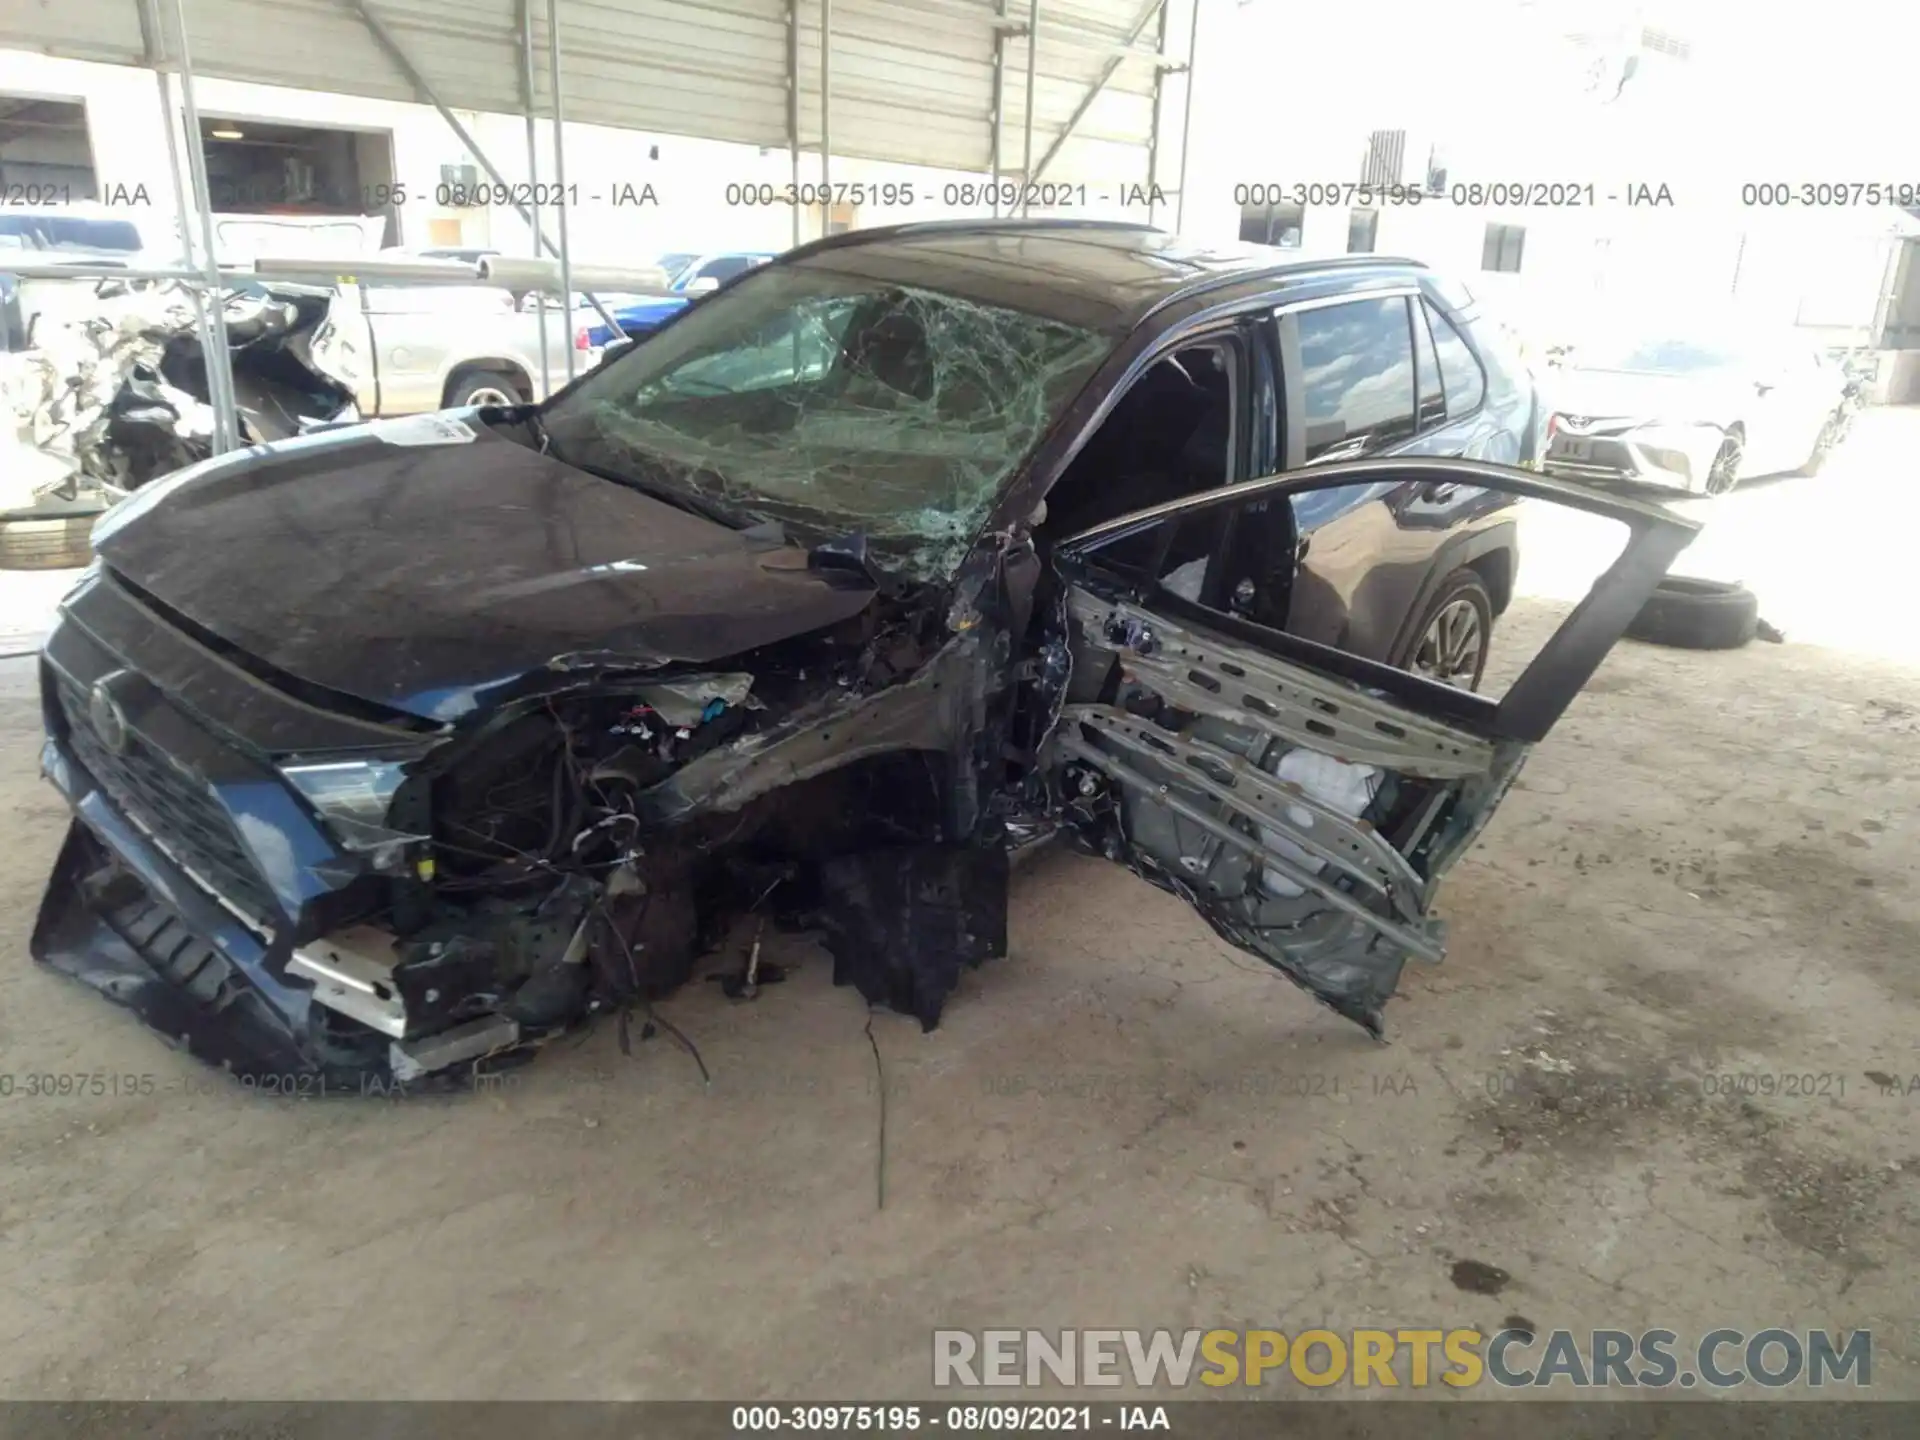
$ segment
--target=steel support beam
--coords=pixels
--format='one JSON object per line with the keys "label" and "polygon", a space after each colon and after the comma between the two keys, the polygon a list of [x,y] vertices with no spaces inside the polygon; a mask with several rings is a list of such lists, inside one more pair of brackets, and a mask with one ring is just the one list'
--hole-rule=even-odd
{"label": "steel support beam", "polygon": [[1162,57],[1156,61],[1152,93],[1146,170],[1149,226],[1157,224],[1157,204],[1154,197],[1160,170],[1160,153],[1165,101],[1165,81],[1167,66],[1164,59],[1170,32],[1171,6],[1164,0],[1160,4],[1156,47]]}
{"label": "steel support beam", "polygon": [[[546,0],[548,63],[554,146],[556,195],[555,209],[558,217],[561,290],[560,305],[564,324],[571,321],[573,296],[565,165],[564,104],[561,79],[561,49],[556,0]],[[564,349],[569,384],[578,371],[575,350],[570,334]],[[613,331],[616,339],[626,338],[616,323],[603,308],[600,312]]]}
{"label": "steel support beam", "polygon": [[1185,74],[1186,80],[1183,111],[1175,222],[1175,231],[1182,229],[1184,218],[1184,203],[1186,198],[1191,127],[1195,89],[1197,41],[1202,0],[1189,0],[1191,7]]}
{"label": "steel support beam", "polygon": [[822,206],[822,237],[830,231],[832,214],[830,167],[831,145],[831,69],[832,23],[831,0],[820,0],[821,11],[820,60],[821,94],[821,177],[823,191]]}
{"label": "steel support beam", "polygon": [[[209,319],[214,353],[203,353],[210,397],[215,414],[214,454],[236,449],[240,446],[236,393],[233,386],[230,351],[220,281],[203,136],[196,101],[183,0],[172,0],[172,12],[176,35],[182,113],[188,133],[187,160],[203,247],[202,280],[213,293],[208,298]],[[181,221],[183,241],[189,232],[184,214]]]}
{"label": "steel support beam", "polygon": [[[529,184],[529,226],[534,259],[540,258],[539,226],[539,171],[533,31],[533,0],[519,0],[520,42],[520,81],[522,105],[525,122]],[[539,396],[544,400],[552,391],[552,376],[545,293],[536,290],[535,302],[539,339],[540,375],[538,381]]]}
{"label": "steel support beam", "polygon": [[[385,25],[370,11],[363,0],[339,0],[342,5],[358,17],[422,102],[433,107],[501,192],[507,194],[514,210],[532,230],[538,246],[559,258],[562,249],[547,236],[526,207],[511,199],[515,188],[503,176],[463,124],[422,75]],[[594,295],[586,297],[618,340],[626,337],[616,320]],[[563,148],[563,125],[560,108],[556,102],[554,120],[556,153]],[[565,313],[571,314],[571,294],[564,297]]]}
{"label": "steel support beam", "polygon": [[790,178],[794,199],[791,209],[791,244],[796,247],[801,243],[801,206],[799,196],[801,182],[800,129],[800,0],[789,0],[787,14],[786,59],[787,104],[786,119],[790,157]]}
{"label": "steel support beam", "polygon": [[1003,159],[1003,138],[1005,118],[1005,87],[1006,47],[1010,31],[1005,19],[1007,0],[996,0],[997,21],[995,25],[990,118],[989,176],[993,215],[998,218],[1000,211],[999,188]]}
{"label": "steel support beam", "polygon": [[[6,257],[10,254],[31,255],[41,253],[32,251],[0,252],[0,272],[24,280],[119,280],[149,282],[178,282],[193,288],[197,297],[201,287],[220,282],[209,280],[206,270],[197,266],[163,267],[116,266],[96,263],[57,264],[41,262],[16,262]],[[230,269],[228,273],[243,281],[250,277],[246,270]]]}
{"label": "steel support beam", "polygon": [[1129,33],[1123,48],[1108,59],[1098,77],[1079,102],[1062,129],[1054,139],[1028,178],[1030,184],[1039,181],[1089,110],[1116,74],[1149,24],[1164,11],[1166,0],[1150,0]]}
{"label": "steel support beam", "polygon": [[1021,203],[1020,212],[1024,219],[1029,213],[1033,175],[1033,151],[1035,116],[1040,0],[1030,0],[1027,27],[1027,65],[1026,69]]}
{"label": "steel support beam", "polygon": [[[177,109],[166,69],[165,29],[154,0],[139,0],[138,11],[147,63],[154,73],[168,154],[169,172],[181,249],[178,257],[182,266],[190,269],[195,266],[185,182],[182,175]],[[211,357],[217,344],[205,292],[198,283],[189,286],[195,317],[196,332],[204,357]],[[216,442],[220,430],[216,424]]]}

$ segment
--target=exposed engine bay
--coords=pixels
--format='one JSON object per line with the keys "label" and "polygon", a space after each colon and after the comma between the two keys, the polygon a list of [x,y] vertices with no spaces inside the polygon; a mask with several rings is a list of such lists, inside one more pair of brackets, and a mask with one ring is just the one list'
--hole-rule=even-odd
{"label": "exposed engine bay", "polygon": [[[963,968],[1005,953],[1006,833],[970,771],[955,785],[954,736],[976,736],[987,694],[980,633],[940,634],[948,618],[909,598],[884,599],[871,593],[849,620],[739,656],[740,669],[636,671],[627,655],[561,656],[535,694],[493,710],[476,727],[371,761],[288,758],[278,766],[344,854],[318,867],[347,882],[298,929],[275,924],[265,889],[187,820],[181,796],[164,792],[141,738],[112,747],[112,706],[139,706],[125,671],[110,671],[86,699],[84,675],[55,673],[56,734],[145,838],[225,904],[227,919],[270,941],[260,972],[285,977],[298,1010],[280,1015],[256,1004],[211,945],[158,954],[143,939],[217,928],[185,922],[84,826],[75,826],[36,935],[35,951],[138,1009],[172,1013],[169,991],[101,970],[101,941],[59,897],[82,893],[160,979],[205,991],[251,1032],[243,1041],[208,1024],[162,1024],[203,1058],[240,1070],[312,1073],[336,1088],[462,1077],[521,1057],[586,1020],[613,1017],[626,1044],[630,1018],[684,983],[740,918],[821,932],[836,981],[933,1027]],[[104,577],[69,612],[132,605],[128,586]],[[77,626],[54,645],[55,663],[83,664]]]}
{"label": "exposed engine bay", "polygon": [[[626,1015],[681,986],[742,915],[757,914],[787,928],[824,927],[837,981],[932,1024],[962,965],[1004,952],[1004,853],[943,843],[942,791],[931,754],[892,753],[749,795],[735,807],[682,810],[673,777],[738,771],[739,761],[793,728],[775,722],[823,701],[844,706],[846,691],[890,669],[858,620],[807,648],[812,665],[772,658],[756,672],[706,674],[549,698],[492,724],[396,794],[390,824],[419,814],[420,832],[387,831],[409,873],[391,882],[392,907],[377,925],[361,924],[298,949],[288,969],[315,981],[315,1000],[354,1024],[331,1027],[337,1045],[366,1026],[385,1038],[394,1077],[403,1080],[536,1041],[596,1014]],[[928,923],[954,927],[967,902],[978,911],[975,941],[901,947]],[[902,876],[939,890],[943,877],[957,901],[944,907],[924,893],[896,894]],[[998,869],[999,886],[973,883]],[[888,907],[887,923],[863,912]]]}

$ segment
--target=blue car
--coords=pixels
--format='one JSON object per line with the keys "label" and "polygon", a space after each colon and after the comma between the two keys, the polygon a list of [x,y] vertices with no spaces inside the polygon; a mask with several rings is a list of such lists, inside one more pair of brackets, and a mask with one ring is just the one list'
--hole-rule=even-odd
{"label": "blue car", "polygon": [[[674,294],[637,299],[611,312],[623,332],[630,338],[640,338],[652,332],[691,302],[693,298],[775,258],[773,252],[727,252],[703,255],[680,254],[663,257],[661,263],[673,277],[669,285]],[[603,324],[587,330],[590,348],[606,347],[616,339],[611,328]]]}

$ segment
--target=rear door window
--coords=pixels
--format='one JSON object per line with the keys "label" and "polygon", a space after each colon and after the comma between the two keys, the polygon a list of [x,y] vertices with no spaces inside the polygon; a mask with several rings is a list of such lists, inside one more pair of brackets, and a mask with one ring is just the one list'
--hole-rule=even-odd
{"label": "rear door window", "polygon": [[1413,303],[1411,309],[1418,392],[1417,428],[1423,432],[1445,423],[1448,417],[1433,336],[1424,304]]}
{"label": "rear door window", "polygon": [[1485,379],[1478,360],[1459,332],[1444,314],[1423,303],[1421,308],[1426,311],[1437,356],[1441,381],[1444,392],[1446,416],[1450,419],[1459,419],[1478,409],[1485,398]]}
{"label": "rear door window", "polygon": [[1414,352],[1405,297],[1355,300],[1301,311],[1292,316],[1297,327],[1301,370],[1300,379],[1305,421],[1305,457],[1308,462],[1357,458],[1410,438],[1415,432]]}

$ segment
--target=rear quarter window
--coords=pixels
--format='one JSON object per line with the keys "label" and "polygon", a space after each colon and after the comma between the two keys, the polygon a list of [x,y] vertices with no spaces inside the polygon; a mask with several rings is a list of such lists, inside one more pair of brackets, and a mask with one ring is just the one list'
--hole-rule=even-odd
{"label": "rear quarter window", "polygon": [[1489,317],[1470,315],[1453,316],[1455,326],[1467,339],[1479,357],[1486,378],[1487,400],[1495,405],[1531,393],[1534,387],[1531,369],[1522,355],[1517,338],[1512,336],[1503,325]]}
{"label": "rear quarter window", "polygon": [[1305,419],[1305,459],[1309,462],[1356,458],[1409,438],[1415,433],[1414,349],[1405,296],[1359,299],[1303,310],[1296,315]]}

